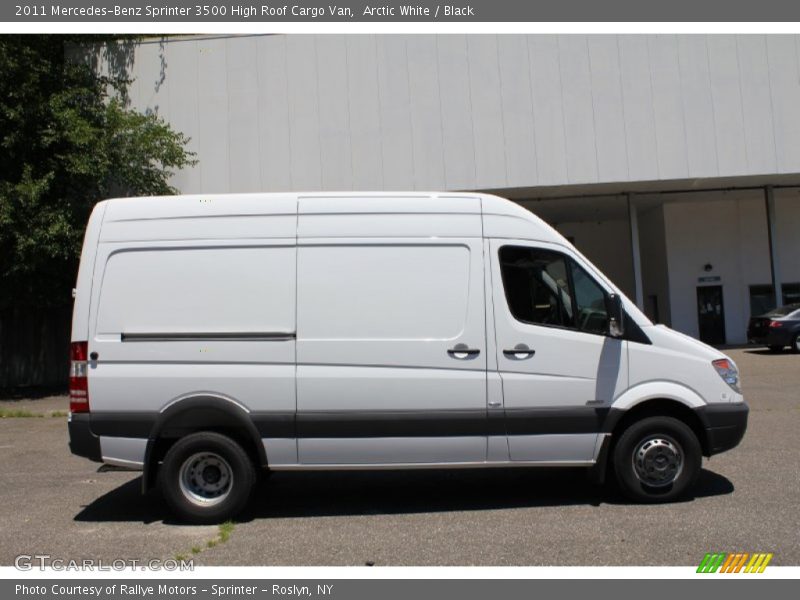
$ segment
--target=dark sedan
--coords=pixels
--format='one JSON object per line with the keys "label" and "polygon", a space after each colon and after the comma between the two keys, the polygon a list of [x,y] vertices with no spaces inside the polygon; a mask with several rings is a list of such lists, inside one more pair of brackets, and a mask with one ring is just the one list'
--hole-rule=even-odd
{"label": "dark sedan", "polygon": [[762,315],[750,318],[748,327],[747,336],[750,343],[765,345],[772,351],[780,351],[788,345],[794,353],[800,353],[800,302],[776,308]]}

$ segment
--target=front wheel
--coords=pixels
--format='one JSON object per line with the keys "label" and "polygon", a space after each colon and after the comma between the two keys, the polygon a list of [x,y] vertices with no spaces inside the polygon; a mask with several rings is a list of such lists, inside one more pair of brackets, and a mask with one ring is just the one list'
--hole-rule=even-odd
{"label": "front wheel", "polygon": [[770,345],[771,346],[768,346],[769,351],[770,351],[774,353],[778,353],[783,351],[783,346],[775,345]]}
{"label": "front wheel", "polygon": [[624,431],[614,448],[613,463],[617,480],[623,493],[632,500],[643,502],[668,502],[680,497],[694,484],[700,471],[702,458],[702,450],[696,435],[684,422],[671,417],[658,416],[645,418],[634,423]]}
{"label": "front wheel", "polygon": [[167,503],[177,517],[184,521],[199,524],[219,523],[233,517],[246,506],[256,479],[255,469],[252,462],[242,447],[229,437],[213,432],[199,432],[187,436],[179,440],[169,449],[159,470],[159,486]]}

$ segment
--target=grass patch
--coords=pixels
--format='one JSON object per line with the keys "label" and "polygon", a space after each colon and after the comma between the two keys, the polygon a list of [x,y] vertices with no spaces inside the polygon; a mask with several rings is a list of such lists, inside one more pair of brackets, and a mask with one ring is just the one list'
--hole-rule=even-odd
{"label": "grass patch", "polygon": [[13,410],[4,409],[0,409],[0,418],[40,418],[46,415],[43,413],[36,413],[26,410],[15,409]]}
{"label": "grass patch", "polygon": [[235,527],[235,524],[231,521],[227,521],[219,525],[219,534],[220,542],[223,543],[227,542]]}
{"label": "grass patch", "polygon": [[174,559],[179,562],[185,560],[190,556],[196,556],[206,550],[216,547],[217,545],[226,543],[230,538],[235,528],[235,523],[231,521],[227,521],[218,526],[217,534],[214,538],[207,540],[204,546],[200,545],[192,546],[189,552],[175,554]]}
{"label": "grass patch", "polygon": [[13,418],[34,418],[55,417],[59,417],[63,418],[68,416],[68,412],[59,410],[46,412],[37,412],[21,409],[0,409],[0,419]]}

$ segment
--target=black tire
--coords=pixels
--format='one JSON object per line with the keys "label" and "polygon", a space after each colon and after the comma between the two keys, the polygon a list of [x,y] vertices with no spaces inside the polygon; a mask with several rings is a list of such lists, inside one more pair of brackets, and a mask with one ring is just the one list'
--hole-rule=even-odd
{"label": "black tire", "polygon": [[696,435],[685,423],[673,417],[657,416],[642,419],[630,425],[622,434],[615,445],[612,458],[616,478],[623,494],[634,501],[647,503],[670,502],[682,496],[695,482],[700,471],[702,458],[702,450]]}
{"label": "black tire", "polygon": [[771,346],[768,346],[769,351],[773,352],[774,353],[778,353],[783,351],[783,346],[773,345],[769,345]]}
{"label": "black tire", "polygon": [[800,352],[800,332],[793,337],[791,347],[791,351],[796,354]]}
{"label": "black tire", "polygon": [[159,487],[166,502],[174,514],[182,521],[197,524],[210,524],[222,522],[232,518],[242,511],[248,503],[256,478],[256,471],[250,458],[240,445],[227,436],[213,432],[197,432],[180,439],[169,449],[159,470]]}

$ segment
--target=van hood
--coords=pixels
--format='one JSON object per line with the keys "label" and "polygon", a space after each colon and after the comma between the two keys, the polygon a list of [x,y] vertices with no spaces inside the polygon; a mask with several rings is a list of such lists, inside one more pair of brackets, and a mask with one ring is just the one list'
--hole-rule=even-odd
{"label": "van hood", "polygon": [[664,325],[660,324],[645,328],[646,333],[654,344],[671,350],[680,353],[711,361],[728,357],[718,350],[692,337],[674,330]]}

